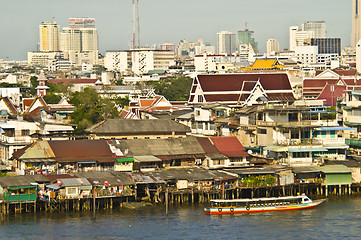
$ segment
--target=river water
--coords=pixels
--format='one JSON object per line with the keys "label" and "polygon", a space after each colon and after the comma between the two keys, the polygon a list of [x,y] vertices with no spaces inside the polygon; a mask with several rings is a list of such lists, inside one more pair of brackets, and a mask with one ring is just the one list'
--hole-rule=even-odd
{"label": "river water", "polygon": [[165,209],[160,206],[151,206],[135,210],[121,209],[110,211],[98,211],[94,220],[91,213],[49,213],[25,214],[8,217],[0,222],[0,239],[361,239],[361,197],[348,198],[330,199],[325,203],[313,209],[307,210],[246,214],[215,216],[208,216],[203,213],[203,205],[174,206],[170,207],[168,216],[165,215]]}

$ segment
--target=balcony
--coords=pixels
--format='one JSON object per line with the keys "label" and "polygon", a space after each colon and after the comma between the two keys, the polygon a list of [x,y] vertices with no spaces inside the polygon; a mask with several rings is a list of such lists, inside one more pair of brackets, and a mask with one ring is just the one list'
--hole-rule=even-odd
{"label": "balcony", "polygon": [[314,121],[310,120],[306,120],[302,121],[286,122],[277,122],[261,121],[257,121],[257,126],[270,127],[274,127],[278,126],[283,127],[297,127],[295,126],[303,127],[312,126]]}
{"label": "balcony", "polygon": [[29,136],[20,136],[10,137],[3,135],[1,135],[1,142],[4,143],[9,144],[26,143],[31,143],[31,137]]}

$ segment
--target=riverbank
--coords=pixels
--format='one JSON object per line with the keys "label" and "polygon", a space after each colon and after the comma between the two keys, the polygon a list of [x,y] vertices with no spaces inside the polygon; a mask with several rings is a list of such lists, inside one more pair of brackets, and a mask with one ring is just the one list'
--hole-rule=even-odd
{"label": "riverbank", "polygon": [[227,199],[250,198],[268,197],[293,196],[305,193],[308,196],[315,199],[329,197],[348,197],[361,195],[361,184],[354,184],[350,186],[326,186],[315,183],[309,184],[303,183],[284,186],[264,187],[260,187],[254,188],[246,187],[226,189],[224,186],[222,189],[216,189],[205,191],[199,191],[195,189],[189,189],[177,190],[173,188],[168,188],[158,192],[151,192],[149,197],[142,199],[132,196],[105,196],[93,198],[93,195],[86,198],[56,199],[50,199],[46,200],[38,198],[36,201],[14,202],[4,202],[0,203],[0,213],[2,217],[10,215],[14,215],[26,213],[49,212],[57,212],[61,213],[70,212],[95,212],[103,210],[120,209],[118,208],[136,209],[152,205],[164,207],[166,206],[194,204],[203,204],[207,203],[212,199]]}

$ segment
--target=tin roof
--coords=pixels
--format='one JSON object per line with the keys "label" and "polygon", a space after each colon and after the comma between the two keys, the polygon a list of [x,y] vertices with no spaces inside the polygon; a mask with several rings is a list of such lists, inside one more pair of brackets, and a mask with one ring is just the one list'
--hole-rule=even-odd
{"label": "tin roof", "polygon": [[154,133],[158,133],[171,134],[172,132],[177,133],[185,133],[190,132],[190,128],[184,125],[169,119],[109,119],[101,122],[87,129],[86,131],[91,133],[100,134],[130,134],[141,135]]}

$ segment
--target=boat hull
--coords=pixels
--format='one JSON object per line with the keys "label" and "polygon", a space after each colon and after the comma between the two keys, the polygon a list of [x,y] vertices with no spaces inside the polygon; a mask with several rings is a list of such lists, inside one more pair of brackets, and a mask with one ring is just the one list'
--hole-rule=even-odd
{"label": "boat hull", "polygon": [[285,211],[296,210],[309,209],[317,206],[327,200],[325,199],[321,199],[319,200],[313,201],[309,203],[294,204],[278,206],[271,206],[249,207],[234,207],[210,208],[204,208],[205,214],[210,215],[220,215],[227,214],[248,213],[268,212],[277,211]]}

